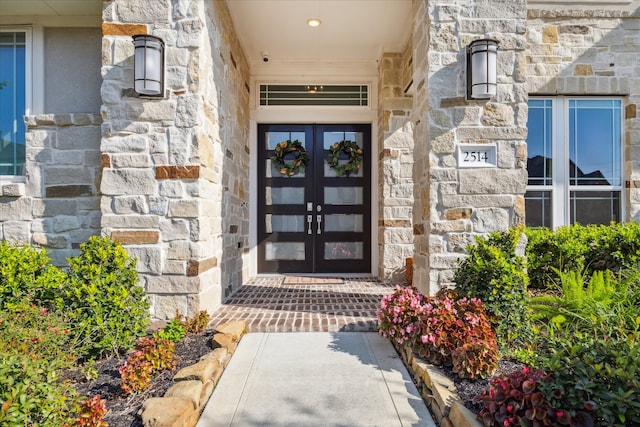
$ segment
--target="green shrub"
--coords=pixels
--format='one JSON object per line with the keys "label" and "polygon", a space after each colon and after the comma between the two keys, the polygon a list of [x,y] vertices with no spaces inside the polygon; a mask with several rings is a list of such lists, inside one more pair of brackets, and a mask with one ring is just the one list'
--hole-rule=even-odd
{"label": "green shrub", "polygon": [[529,346],[533,337],[531,325],[528,312],[526,308],[528,300],[526,290],[528,279],[523,258],[515,254],[517,245],[522,235],[522,228],[515,228],[506,233],[492,233],[486,238],[477,237],[476,244],[467,248],[469,255],[460,262],[454,276],[457,291],[463,296],[478,298],[482,301],[496,330],[497,339],[501,349],[507,353],[511,350]]}
{"label": "green shrub", "polygon": [[184,338],[185,334],[185,330],[179,317],[170,320],[165,327],[160,330],[153,335],[155,338],[167,340],[175,343],[179,342]]}
{"label": "green shrub", "polygon": [[545,289],[547,285],[558,280],[558,272],[577,271],[584,271],[588,274],[600,270],[608,270],[616,272],[626,267],[637,263],[640,259],[640,224],[634,223],[612,223],[608,225],[596,225],[582,226],[578,224],[570,226],[561,227],[555,230],[543,229],[524,229],[528,239],[526,255],[528,262],[528,270],[530,281],[530,286],[534,288]]}
{"label": "green shrub", "polygon": [[0,355],[0,426],[55,426],[72,425],[77,411],[78,398],[75,390],[59,380],[57,374],[62,365],[54,359],[48,360],[17,354],[11,354],[3,351]]}
{"label": "green shrub", "polygon": [[55,360],[69,367],[76,361],[75,352],[76,345],[73,341],[71,332],[72,328],[63,314],[29,304],[22,303],[15,305],[22,307],[20,312],[14,313],[7,311],[0,311],[0,348],[8,352],[45,360]]}
{"label": "green shrub", "polygon": [[50,264],[50,259],[45,251],[25,246],[16,246],[3,241],[0,245],[0,309],[16,312],[21,310],[21,306],[15,304],[21,304],[26,300],[39,306],[55,305],[59,307],[61,303],[60,292],[66,277],[63,271]]}
{"label": "green shrub", "polygon": [[549,346],[551,355],[543,361],[544,368],[553,374],[549,381],[542,385],[542,389],[552,405],[560,404],[575,414],[586,409],[595,417],[596,425],[617,426],[640,426],[640,334],[635,332],[630,334],[594,335],[577,333],[549,339]]}
{"label": "green shrub", "polygon": [[79,256],[69,259],[69,283],[65,290],[65,307],[76,324],[74,332],[81,343],[81,355],[91,358],[130,349],[138,338],[144,335],[149,321],[149,304],[143,288],[137,285],[138,279],[135,267],[136,261],[130,258],[122,246],[106,237],[91,237],[88,242],[81,245]]}

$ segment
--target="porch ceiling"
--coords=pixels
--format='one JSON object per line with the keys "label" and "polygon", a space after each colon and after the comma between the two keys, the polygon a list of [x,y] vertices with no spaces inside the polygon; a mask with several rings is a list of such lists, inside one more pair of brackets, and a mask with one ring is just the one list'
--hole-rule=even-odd
{"label": "porch ceiling", "polygon": [[100,16],[102,13],[102,0],[0,0],[0,15],[11,16],[19,16],[23,15],[38,16],[91,16],[96,15]]}
{"label": "porch ceiling", "polygon": [[[227,0],[228,5],[238,36],[252,68],[259,64],[263,64],[262,52],[269,52],[269,64],[288,62],[350,62],[377,61],[384,52],[401,52],[408,40],[412,27],[412,0]],[[322,22],[319,27],[313,28],[307,25],[308,18],[319,18]]]}

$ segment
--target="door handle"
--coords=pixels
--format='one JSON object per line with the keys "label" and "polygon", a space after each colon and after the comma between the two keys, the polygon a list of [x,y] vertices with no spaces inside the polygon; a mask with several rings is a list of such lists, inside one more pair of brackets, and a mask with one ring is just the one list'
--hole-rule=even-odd
{"label": "door handle", "polygon": [[318,235],[322,234],[321,228],[322,216],[323,215],[317,215],[316,219],[317,221],[317,233]]}
{"label": "door handle", "polygon": [[307,215],[308,231],[307,231],[310,236],[312,233],[312,225],[313,215]]}

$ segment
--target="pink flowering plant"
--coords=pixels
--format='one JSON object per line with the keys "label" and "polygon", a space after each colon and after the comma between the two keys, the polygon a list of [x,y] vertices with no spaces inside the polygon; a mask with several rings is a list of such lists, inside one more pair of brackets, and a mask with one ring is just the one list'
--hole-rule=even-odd
{"label": "pink flowering plant", "polygon": [[402,345],[409,341],[411,344],[418,339],[421,329],[422,315],[424,308],[425,297],[415,289],[410,287],[402,287],[398,285],[392,294],[385,295],[382,299],[377,313],[378,319],[378,328],[381,335],[391,340],[397,344]]}

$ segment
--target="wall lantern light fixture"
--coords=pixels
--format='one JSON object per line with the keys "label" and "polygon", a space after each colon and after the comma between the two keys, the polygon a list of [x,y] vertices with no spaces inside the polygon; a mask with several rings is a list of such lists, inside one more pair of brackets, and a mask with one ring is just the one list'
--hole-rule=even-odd
{"label": "wall lantern light fixture", "polygon": [[497,54],[499,41],[492,39],[482,39],[471,42],[467,48],[466,57],[467,99],[488,99],[496,95],[497,91]]}
{"label": "wall lantern light fixture", "polygon": [[162,97],[164,93],[165,62],[164,43],[162,39],[150,35],[142,34],[133,36],[133,41],[135,49],[134,54],[134,90],[139,94],[145,96],[153,96]]}

